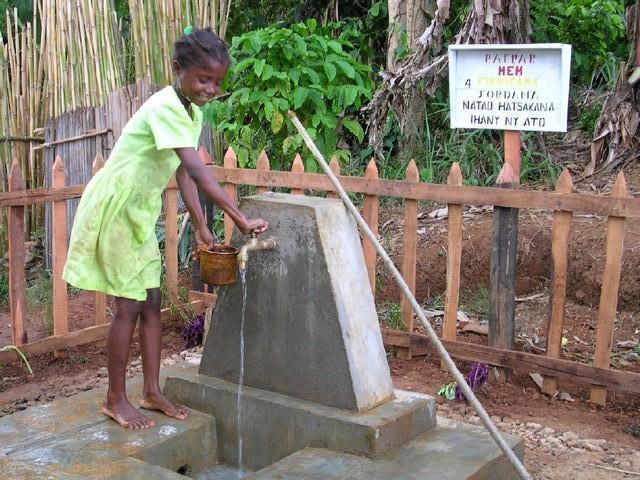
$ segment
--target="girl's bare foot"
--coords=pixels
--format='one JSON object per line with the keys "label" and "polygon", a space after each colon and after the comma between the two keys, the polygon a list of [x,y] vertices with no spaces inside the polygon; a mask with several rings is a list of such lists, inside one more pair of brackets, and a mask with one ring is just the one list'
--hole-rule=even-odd
{"label": "girl's bare foot", "polygon": [[149,410],[158,410],[170,417],[182,420],[186,419],[188,415],[188,412],[186,408],[180,405],[175,405],[168,400],[161,392],[156,394],[148,394],[143,398],[139,402],[141,408]]}
{"label": "girl's bare foot", "polygon": [[133,429],[143,429],[155,426],[155,422],[143,414],[134,407],[125,399],[111,404],[107,401],[104,402],[102,406],[102,412],[111,418],[123,427]]}

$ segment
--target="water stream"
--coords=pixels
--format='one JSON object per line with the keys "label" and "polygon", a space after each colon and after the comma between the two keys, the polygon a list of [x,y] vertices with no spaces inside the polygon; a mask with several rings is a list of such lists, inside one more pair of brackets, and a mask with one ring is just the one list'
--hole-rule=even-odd
{"label": "water stream", "polygon": [[241,270],[240,275],[242,284],[243,294],[242,308],[240,330],[240,359],[238,385],[237,402],[237,423],[238,445],[238,467],[239,471],[238,478],[241,479],[244,477],[243,461],[243,443],[241,425],[241,400],[244,372],[244,333],[245,317],[247,290],[246,283],[246,270]]}

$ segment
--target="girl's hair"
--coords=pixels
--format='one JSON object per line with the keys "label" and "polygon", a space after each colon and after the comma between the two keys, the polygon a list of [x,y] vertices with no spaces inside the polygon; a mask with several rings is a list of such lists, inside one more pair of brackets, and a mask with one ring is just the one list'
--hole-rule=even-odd
{"label": "girl's hair", "polygon": [[180,37],[174,44],[174,49],[173,60],[177,62],[181,68],[186,69],[202,64],[205,58],[211,59],[222,65],[231,63],[227,45],[215,34],[212,31],[210,27],[202,29],[198,29],[194,28],[191,32]]}

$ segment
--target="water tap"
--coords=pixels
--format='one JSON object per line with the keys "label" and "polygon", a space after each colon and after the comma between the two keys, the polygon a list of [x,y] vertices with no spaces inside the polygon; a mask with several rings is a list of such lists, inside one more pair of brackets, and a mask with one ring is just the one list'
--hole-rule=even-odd
{"label": "water tap", "polygon": [[270,237],[263,240],[259,240],[256,233],[252,232],[251,237],[240,249],[238,255],[238,265],[241,272],[245,271],[249,256],[249,252],[261,250],[274,249],[276,246],[276,242],[274,238]]}

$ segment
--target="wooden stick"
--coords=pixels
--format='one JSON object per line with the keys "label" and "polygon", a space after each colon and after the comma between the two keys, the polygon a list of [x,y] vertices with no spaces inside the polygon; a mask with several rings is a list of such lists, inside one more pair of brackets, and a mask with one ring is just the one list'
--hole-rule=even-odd
{"label": "wooden stick", "polygon": [[[8,219],[8,225],[9,233],[8,237],[9,265],[9,292],[12,330],[12,342],[16,347],[27,343],[27,334],[24,323],[24,318],[26,295],[25,272],[25,256],[24,207],[19,206],[9,208]],[[25,184],[19,164],[17,159],[14,158],[9,175],[9,191],[14,192],[25,189]]]}
{"label": "wooden stick", "polygon": [[97,136],[104,135],[111,132],[112,130],[108,128],[102,130],[90,132],[76,136],[45,143],[44,144],[33,147],[33,150],[37,150],[45,148],[49,148],[56,145],[72,142],[80,140]]}
{"label": "wooden stick", "polygon": [[589,463],[585,464],[591,466],[598,468],[606,470],[613,471],[621,473],[628,475],[640,476],[640,472],[625,470],[613,467]]}
{"label": "wooden stick", "polygon": [[178,295],[178,248],[177,237],[178,233],[177,220],[177,184],[174,176],[172,177],[165,191],[165,251],[166,279],[167,293],[170,299],[176,304],[179,302]]}
{"label": "wooden stick", "polygon": [[[224,157],[224,170],[233,169],[237,169],[237,158],[234,151],[229,147]],[[224,215],[224,243],[230,244],[231,242],[234,225],[233,221],[228,215]],[[227,194],[233,201],[237,202],[237,185],[233,182],[225,180],[224,188]]]}
{"label": "wooden stick", "polygon": [[[547,338],[547,356],[554,358],[560,357],[563,326],[565,309],[567,278],[568,256],[568,247],[572,216],[571,212],[558,211],[553,213],[552,234],[552,252],[553,264],[550,300],[551,306]],[[556,187],[557,193],[571,193],[573,186],[570,172],[565,169],[559,177]],[[557,378],[546,376],[543,379],[543,392],[553,396],[557,390]]]}
{"label": "wooden stick", "polygon": [[[444,340],[456,341],[456,334],[461,268],[462,240],[462,213],[463,205],[457,204],[448,204],[448,245],[447,260],[446,283],[446,298],[444,312],[445,310],[442,337]],[[448,185],[462,186],[462,175],[458,162],[453,162],[448,178]],[[441,369],[446,370],[446,365],[441,363]]]}
{"label": "wooden stick", "polygon": [[[417,201],[413,200],[406,200],[404,211],[404,238],[402,264],[402,275],[412,294],[415,295],[416,283],[416,260],[417,238]],[[407,331],[412,332],[414,328],[414,314],[411,306],[404,295],[401,295],[400,301],[401,319],[404,326]],[[412,182],[419,182],[419,173],[415,161],[411,160],[406,169],[406,180]],[[411,354],[409,349],[405,356],[410,360]]]}
{"label": "wooden stick", "polygon": [[44,142],[44,138],[43,137],[33,136],[3,136],[5,137],[0,137],[0,142]]}
{"label": "wooden stick", "polygon": [[[94,301],[94,321],[95,325],[101,325],[107,323],[106,312],[106,293],[96,291]],[[92,173],[94,177],[100,169],[104,166],[104,160],[101,154],[99,152],[96,156],[92,165]]]}
{"label": "wooden stick", "polygon": [[[608,220],[607,247],[605,266],[602,278],[602,284],[598,316],[598,322],[596,338],[596,345],[594,355],[594,366],[602,368],[609,368],[614,324],[617,308],[619,286],[621,273],[624,238],[625,219],[611,216]],[[627,197],[626,179],[621,171],[617,177],[612,193],[613,197]],[[606,398],[606,388],[596,385],[591,388],[591,402],[600,405],[604,405]]]}
{"label": "wooden stick", "polygon": [[[362,216],[369,227],[376,237],[378,233],[379,213],[379,200],[377,196],[373,195],[365,195]],[[362,243],[365,263],[374,299],[376,292],[376,267],[377,255],[375,247],[367,238],[363,238]],[[371,159],[365,171],[364,178],[370,181],[378,180],[378,170],[374,159]]]}
{"label": "wooden stick", "polygon": [[[68,318],[67,284],[62,278],[62,272],[66,261],[67,251],[67,210],[66,199],[53,203],[52,212],[52,216],[53,288],[53,336],[59,336],[69,332]],[[52,167],[52,185],[55,187],[63,187],[65,184],[65,173],[61,158],[57,156]],[[64,351],[60,350],[54,352],[54,356],[59,357],[66,355]]]}
{"label": "wooden stick", "polygon": [[[305,172],[304,165],[301,158],[297,153],[292,164],[291,172],[294,174],[302,174]],[[304,189],[298,188],[291,188],[289,193],[296,195],[304,195]]]}

